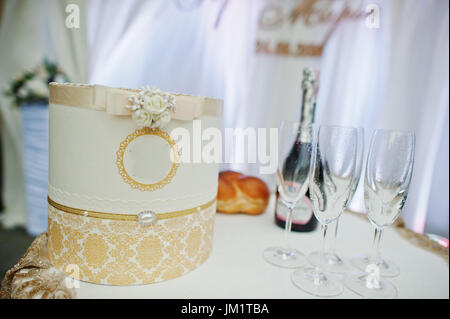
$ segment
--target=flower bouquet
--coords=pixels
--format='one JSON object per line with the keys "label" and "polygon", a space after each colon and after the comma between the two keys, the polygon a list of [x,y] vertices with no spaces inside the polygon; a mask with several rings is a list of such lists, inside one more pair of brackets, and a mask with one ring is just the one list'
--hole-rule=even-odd
{"label": "flower bouquet", "polygon": [[47,205],[46,196],[48,188],[48,104],[49,93],[48,82],[68,82],[68,77],[57,65],[46,60],[44,60],[42,64],[35,68],[26,71],[11,82],[5,94],[12,98],[12,105],[20,107],[22,118],[23,160],[25,184],[25,191],[27,206],[27,230],[32,235],[37,235],[43,232],[47,229]]}
{"label": "flower bouquet", "polygon": [[35,68],[26,71],[11,82],[5,94],[13,99],[13,104],[17,106],[28,105],[47,104],[49,92],[48,83],[53,82],[59,82],[61,83],[68,82],[68,77],[57,65],[45,59],[42,64]]}

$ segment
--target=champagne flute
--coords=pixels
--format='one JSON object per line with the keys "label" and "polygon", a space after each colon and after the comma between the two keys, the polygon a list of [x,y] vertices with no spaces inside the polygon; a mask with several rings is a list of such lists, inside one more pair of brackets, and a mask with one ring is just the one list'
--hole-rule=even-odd
{"label": "champagne flute", "polygon": [[277,180],[280,199],[288,208],[288,212],[285,225],[284,238],[284,245],[281,247],[274,247],[268,248],[263,252],[263,256],[266,261],[274,265],[285,268],[297,268],[307,263],[303,253],[297,250],[293,249],[289,246],[289,235],[291,231],[292,219],[292,213],[297,203],[305,194],[308,188],[310,172],[312,152],[312,136],[313,128],[311,125],[307,126],[303,126],[297,122],[284,121],[281,126],[279,132],[278,155]]}
{"label": "champagne flute", "polygon": [[[323,245],[322,254],[325,254],[325,245],[328,225],[339,217],[350,196],[354,179],[357,156],[357,132],[356,128],[335,126],[320,126],[316,141],[314,144],[313,161],[311,173],[309,189],[315,216],[322,226],[323,236]],[[313,295],[324,297],[329,297],[341,294],[343,290],[343,285],[331,275],[327,274],[324,270],[324,264],[313,267],[305,267],[294,272],[291,277],[294,284],[299,288]],[[323,261],[323,256],[318,260]]]}
{"label": "champagne flute", "polygon": [[[331,246],[324,255],[320,251],[316,251],[309,254],[307,258],[310,263],[315,266],[323,265],[325,271],[329,272],[342,274],[347,273],[350,268],[336,253],[336,245],[340,216],[330,225],[335,227],[330,229],[332,232],[332,236],[330,246]],[[362,165],[364,154],[364,128],[358,126],[357,131],[357,156],[355,168],[355,173],[353,177],[350,195],[345,207],[346,207],[353,197],[360,181]],[[320,260],[323,256],[324,260]]]}
{"label": "champagne flute", "polygon": [[375,228],[372,256],[352,260],[353,264],[365,273],[361,275],[351,275],[347,277],[345,283],[348,288],[365,297],[372,298],[395,298],[397,294],[395,286],[388,281],[380,278],[380,276],[391,276],[399,273],[398,266],[379,257],[379,245],[383,229],[393,223],[398,217],[406,200],[413,171],[415,144],[415,137],[413,132],[404,131],[376,130],[372,136],[366,167],[365,182],[365,199],[368,217]]}

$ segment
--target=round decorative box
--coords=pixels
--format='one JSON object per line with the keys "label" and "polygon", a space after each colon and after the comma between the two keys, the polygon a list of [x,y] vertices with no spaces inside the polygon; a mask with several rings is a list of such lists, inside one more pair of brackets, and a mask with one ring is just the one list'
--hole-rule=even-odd
{"label": "round decorative box", "polygon": [[[149,89],[137,90],[113,88],[95,85],[65,84],[50,83],[49,132],[49,155],[48,216],[49,256],[55,267],[81,280],[100,284],[121,285],[144,284],[162,281],[180,276],[197,267],[206,260],[211,253],[218,179],[218,163],[182,159],[185,151],[195,159],[195,152],[205,144],[201,137],[204,130],[214,128],[219,129],[222,104],[222,100],[179,94],[171,94]],[[181,145],[175,138],[174,131],[182,132],[189,137],[189,143]]]}

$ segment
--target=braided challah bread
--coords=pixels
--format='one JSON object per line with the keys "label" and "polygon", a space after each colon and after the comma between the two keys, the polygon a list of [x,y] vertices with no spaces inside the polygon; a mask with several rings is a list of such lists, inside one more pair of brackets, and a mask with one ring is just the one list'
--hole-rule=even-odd
{"label": "braided challah bread", "polygon": [[258,178],[244,175],[238,172],[232,171],[224,171],[219,174],[219,183],[217,199],[217,211],[221,213],[231,214],[240,213],[250,214],[254,215],[263,213],[269,203],[270,192],[265,182]]}

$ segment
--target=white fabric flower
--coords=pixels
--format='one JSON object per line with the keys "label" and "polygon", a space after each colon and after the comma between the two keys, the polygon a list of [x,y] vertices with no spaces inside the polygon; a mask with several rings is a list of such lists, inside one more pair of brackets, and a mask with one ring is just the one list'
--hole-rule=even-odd
{"label": "white fabric flower", "polygon": [[147,110],[153,114],[159,114],[163,112],[167,109],[168,105],[163,101],[162,97],[158,94],[155,94],[151,96],[145,96],[144,99],[143,108]]}
{"label": "white fabric flower", "polygon": [[165,127],[170,122],[171,118],[171,111],[167,109],[159,115],[159,120],[161,124],[162,127]]}
{"label": "white fabric flower", "polygon": [[152,124],[149,126],[154,129],[161,127],[162,127],[161,121],[160,121],[159,117],[154,117],[152,121]]}
{"label": "white fabric flower", "polygon": [[152,124],[152,117],[151,113],[144,109],[139,109],[134,112],[133,111],[132,117],[138,125],[138,126],[145,127],[150,127]]}
{"label": "white fabric flower", "polygon": [[156,89],[150,89],[148,86],[143,88],[136,94],[129,96],[130,105],[125,106],[132,111],[132,117],[139,126],[149,127],[154,129],[167,126],[171,119],[171,113],[175,108],[175,100],[174,96]]}

